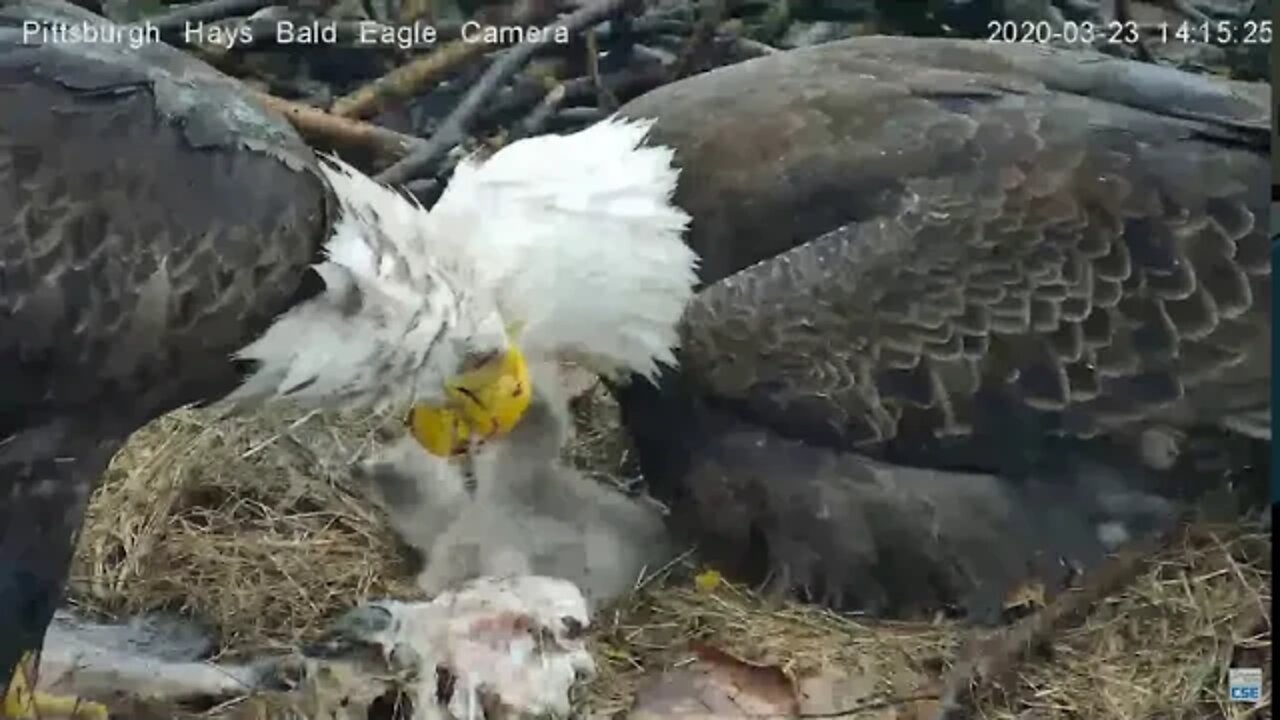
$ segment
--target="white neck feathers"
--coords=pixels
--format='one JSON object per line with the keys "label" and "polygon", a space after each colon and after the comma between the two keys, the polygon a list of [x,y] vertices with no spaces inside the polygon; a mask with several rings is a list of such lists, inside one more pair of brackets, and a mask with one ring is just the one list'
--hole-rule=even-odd
{"label": "white neck feathers", "polygon": [[418,398],[439,398],[440,384],[459,359],[455,339],[477,323],[474,314],[482,309],[463,300],[467,269],[429,235],[428,212],[404,196],[377,183],[334,156],[321,162],[321,169],[340,207],[325,249],[327,260],[313,267],[325,282],[325,291],[281,315],[263,336],[237,353],[238,358],[256,361],[257,369],[226,401],[243,405],[286,397],[304,404],[384,407]]}
{"label": "white neck feathers", "polygon": [[315,268],[326,284],[325,292],[283,314],[262,337],[239,352],[238,357],[257,362],[257,370],[226,401],[240,404],[285,397],[316,404],[384,405],[410,398],[435,398],[471,342],[493,339],[494,322],[519,329],[514,339],[529,356],[574,355],[601,372],[633,371],[651,377],[662,363],[673,363],[678,321],[696,283],[697,258],[681,239],[690,217],[670,203],[678,175],[670,149],[640,146],[651,123],[610,119],[573,135],[536,137],[511,144],[485,161],[463,161],[446,191],[430,212],[336,158],[326,159],[321,168],[340,206],[326,249],[327,260]]}

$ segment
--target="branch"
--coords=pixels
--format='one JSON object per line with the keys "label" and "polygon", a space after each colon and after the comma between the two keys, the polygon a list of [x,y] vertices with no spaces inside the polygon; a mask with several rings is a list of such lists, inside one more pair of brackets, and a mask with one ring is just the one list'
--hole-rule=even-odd
{"label": "branch", "polygon": [[554,118],[562,122],[584,126],[596,123],[606,118],[610,113],[606,109],[597,107],[572,107],[561,109],[554,113]]}
{"label": "branch", "polygon": [[511,140],[536,135],[541,133],[547,122],[567,97],[566,86],[558,83],[543,99],[537,106],[519,125],[512,134]]}
{"label": "branch", "polygon": [[738,49],[750,57],[759,57],[776,54],[782,52],[777,48],[762,42],[746,37],[737,37],[734,41]]}
{"label": "branch", "polygon": [[716,37],[718,29],[727,14],[726,0],[701,0],[698,4],[699,18],[695,24],[691,35],[674,64],[671,80],[678,80],[694,73],[702,59],[702,55],[712,44]]}
{"label": "branch", "polygon": [[[1123,25],[1125,25],[1135,22],[1132,11],[1130,0],[1115,0],[1114,7],[1115,20]],[[1136,51],[1138,59],[1145,62],[1155,62],[1155,58],[1150,47],[1139,32],[1136,44]]]}
{"label": "branch", "polygon": [[374,81],[339,99],[333,104],[332,113],[346,118],[367,118],[379,112],[387,100],[414,96],[427,86],[437,82],[454,70],[458,66],[482,54],[490,47],[482,42],[453,41],[442,45],[438,50],[399,67]]}
{"label": "branch", "polygon": [[617,98],[610,92],[602,80],[599,64],[599,56],[600,52],[597,34],[589,29],[585,34],[587,56],[586,57],[588,72],[594,87],[598,106],[611,112],[618,109],[619,105]]}
{"label": "branch", "polygon": [[437,131],[425,144],[378,175],[377,179],[386,184],[398,184],[407,181],[430,167],[436,160],[450,151],[464,139],[471,120],[491,95],[538,51],[552,42],[557,31],[563,28],[573,33],[596,24],[617,13],[632,0],[597,0],[560,20],[545,27],[536,40],[511,48],[492,64],[445,120]]}
{"label": "branch", "polygon": [[280,98],[261,92],[255,92],[255,96],[261,103],[285,116],[303,136],[311,140],[320,140],[330,145],[371,147],[384,157],[393,159],[403,157],[425,141],[369,123],[333,115],[317,108]]}
{"label": "branch", "polygon": [[[472,126],[487,126],[516,121],[530,112],[545,98],[548,88],[545,82],[525,82],[513,87],[510,95],[494,97],[476,116]],[[668,78],[668,71],[655,63],[635,63],[620,71],[602,74],[600,80],[611,95],[631,97],[663,84]],[[559,82],[565,87],[565,96],[561,106],[591,100],[596,94],[595,81],[588,75]]]}
{"label": "branch", "polygon": [[[796,717],[810,720],[845,718],[876,710],[880,710],[930,700],[938,700],[939,693],[925,691],[913,694],[863,701],[849,707],[835,711],[816,713],[801,713]],[[899,717],[895,712],[894,717]]]}

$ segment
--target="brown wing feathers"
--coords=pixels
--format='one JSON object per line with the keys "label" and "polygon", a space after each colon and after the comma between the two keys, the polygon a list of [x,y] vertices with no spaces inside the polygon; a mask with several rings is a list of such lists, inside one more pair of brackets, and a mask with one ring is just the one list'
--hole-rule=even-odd
{"label": "brown wing feathers", "polygon": [[[710,259],[704,292],[687,317],[684,363],[711,395],[737,403],[756,420],[788,436],[871,449],[903,433],[937,437],[966,436],[999,404],[1032,418],[1044,431],[1083,437],[1160,420],[1213,422],[1234,408],[1266,401],[1256,388],[1268,383],[1270,270],[1265,232],[1268,138],[1249,116],[1215,121],[1168,116],[1147,110],[1152,98],[1138,97],[1132,105],[1051,90],[1046,84],[1013,76],[1000,49],[965,52],[968,73],[927,66],[930,50],[916,40],[822,47],[752,70],[749,65],[719,71],[714,102],[757,106],[724,113],[736,122],[705,142],[689,141],[698,132],[664,116],[655,132],[682,140],[686,160],[729,197],[713,197],[698,185],[681,185],[682,198],[695,214],[693,242]],[[720,206],[751,208],[794,197],[792,213],[735,224]],[[727,255],[754,262],[766,246],[800,245],[735,274]],[[760,154],[750,181],[731,152],[738,143]],[[916,66],[874,46],[922,49]],[[728,99],[737,83],[753,86],[763,98]],[[808,243],[794,236],[796,226],[826,224]],[[828,216],[804,215],[820,199]]]}

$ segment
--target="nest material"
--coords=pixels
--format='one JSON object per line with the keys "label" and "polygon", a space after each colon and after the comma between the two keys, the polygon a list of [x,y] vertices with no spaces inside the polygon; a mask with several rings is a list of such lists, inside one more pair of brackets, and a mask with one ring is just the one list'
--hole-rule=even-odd
{"label": "nest material", "polygon": [[[181,411],[162,418],[137,434],[114,462],[92,502],[73,572],[71,598],[81,607],[111,615],[161,609],[186,611],[215,630],[227,655],[245,657],[315,639],[340,612],[375,597],[415,597],[411,568],[381,516],[349,484],[347,468],[386,428],[380,420],[342,415],[277,414],[214,423],[204,412]],[[1270,667],[1270,536],[1256,527],[1204,528],[1182,546],[1168,548],[1136,582],[1094,610],[1085,623],[1054,638],[1051,655],[1021,665],[1018,681],[1001,692],[988,692],[979,704],[981,716],[993,720],[1037,718],[1246,718],[1270,711],[1227,701],[1227,667]],[[898,697],[937,687],[963,642],[965,630],[947,623],[870,623],[804,607],[770,604],[731,584],[703,591],[673,576],[656,579],[598,618],[592,648],[601,672],[579,698],[592,716],[608,716],[630,707],[639,681],[648,673],[687,661],[690,640],[704,641],[746,660],[774,665],[793,676],[834,666],[872,678],[879,694]],[[579,400],[579,437],[566,455],[595,475],[616,475],[626,450],[617,430],[616,410],[598,389]]]}
{"label": "nest material", "polygon": [[380,423],[372,418],[280,412],[253,418],[217,422],[207,413],[180,410],[156,421],[137,433],[115,459],[91,502],[72,573],[71,600],[81,608],[116,616],[157,609],[181,611],[211,625],[225,649],[241,656],[296,644],[319,632],[328,619],[370,598],[412,596],[411,574],[382,518],[348,483],[349,462],[374,442]]}

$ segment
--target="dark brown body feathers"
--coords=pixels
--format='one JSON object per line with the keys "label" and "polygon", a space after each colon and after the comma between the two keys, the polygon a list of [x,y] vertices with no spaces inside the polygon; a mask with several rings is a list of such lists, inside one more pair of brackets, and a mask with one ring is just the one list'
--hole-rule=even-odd
{"label": "dark brown body feathers", "polygon": [[[776,572],[816,559],[818,572],[858,583],[847,567],[875,555],[875,543],[856,541],[861,515],[876,506],[880,518],[919,514],[867,492],[894,474],[852,472],[831,453],[852,451],[904,464],[1025,476],[1045,468],[1040,446],[1048,439],[1131,441],[1147,427],[1214,428],[1241,416],[1267,416],[1270,400],[1269,90],[1110,58],[1027,46],[912,38],[860,38],[749,61],[658,89],[623,108],[626,116],[659,118],[651,138],[674,147],[683,172],[676,200],[694,217],[689,241],[702,255],[704,290],[686,314],[680,370],[654,392],[637,383],[619,393],[650,486],[684,511],[693,532],[742,556],[754,543]],[[959,545],[979,531],[1030,547],[1033,528],[982,519],[984,503],[1009,502],[1022,513],[1046,512],[1031,495],[1012,500],[997,493],[973,502],[974,526],[923,542]],[[913,473],[901,492],[952,503],[945,476]],[[848,530],[819,533],[823,513]],[[1097,493],[1076,496],[1082,518]],[[843,550],[826,547],[835,535],[846,542]],[[967,544],[997,555],[988,541]],[[746,443],[755,453],[727,450]]]}
{"label": "dark brown body feathers", "polygon": [[64,412],[89,413],[105,407],[138,423],[178,405],[229,392],[235,381],[228,356],[256,338],[289,303],[327,234],[325,191],[311,152],[282,120],[255,108],[239,85],[166,46],[150,45],[128,53],[83,56],[90,45],[69,42],[21,46],[6,37],[0,69],[0,209],[0,249],[5,290],[0,296],[0,374],[17,380],[0,392],[0,436],[10,425]]}
{"label": "dark brown body feathers", "polygon": [[328,234],[329,199],[312,154],[284,120],[257,107],[246,88],[186,55],[162,45],[23,41],[23,20],[104,23],[96,16],[57,1],[0,2],[0,340],[0,664],[0,681],[24,649],[36,648],[58,600],[88,495],[118,445],[139,425],[183,404],[216,399],[234,388],[239,378],[231,355],[258,337],[305,289],[304,278]]}

